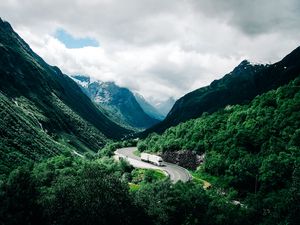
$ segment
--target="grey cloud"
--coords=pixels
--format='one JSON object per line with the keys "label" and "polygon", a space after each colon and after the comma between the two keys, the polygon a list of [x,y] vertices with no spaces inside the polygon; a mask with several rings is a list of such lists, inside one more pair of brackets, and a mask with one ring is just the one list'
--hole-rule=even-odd
{"label": "grey cloud", "polygon": [[[299,45],[300,0],[184,0],[180,1],[168,0],[60,0],[7,0],[0,2],[0,15],[11,23],[32,47],[39,54],[49,63],[57,65],[66,73],[84,73],[101,79],[115,81],[119,84],[133,89],[152,99],[165,99],[172,96],[179,97],[187,92],[199,87],[205,85],[227,73],[244,58],[261,63],[275,62]],[[75,37],[89,37],[97,39],[101,46],[94,49],[80,49],[73,51],[67,49],[53,38],[56,28],[62,28]]]}
{"label": "grey cloud", "polygon": [[256,35],[271,32],[276,32],[282,30],[298,30],[297,26],[299,25],[300,19],[300,1],[296,0],[250,0],[252,1],[244,0],[229,0],[225,1],[221,0],[191,0],[192,4],[201,12],[205,14],[209,17],[213,17],[227,22],[249,35]]}

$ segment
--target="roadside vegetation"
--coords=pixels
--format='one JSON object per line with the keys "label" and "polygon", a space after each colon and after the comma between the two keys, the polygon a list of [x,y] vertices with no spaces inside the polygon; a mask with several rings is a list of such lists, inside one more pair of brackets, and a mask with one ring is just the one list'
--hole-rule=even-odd
{"label": "roadside vegetation", "polygon": [[212,114],[204,113],[200,118],[191,120],[168,129],[162,135],[152,134],[137,144],[140,151],[155,152],[177,151],[183,149],[193,151],[200,155],[205,153],[205,161],[196,171],[192,172],[195,181],[200,183],[204,180],[212,184],[213,189],[239,200],[247,206],[247,211],[256,214],[255,224],[294,224],[299,221],[300,209],[299,203],[300,171],[300,77],[289,83],[289,84],[256,97],[249,105],[239,106],[228,106],[224,109]]}
{"label": "roadside vegetation", "polygon": [[185,224],[252,224],[248,222],[249,216],[243,208],[234,205],[224,197],[214,196],[213,192],[205,191],[202,186],[192,182],[172,184],[168,178],[159,171],[154,170],[134,169],[125,161],[117,162],[106,156],[94,159],[83,158],[66,154],[50,158],[40,163],[30,164],[20,167],[1,179],[0,188],[0,224],[50,224],[64,225],[69,224],[166,224],[174,225]]}
{"label": "roadside vegetation", "polygon": [[131,173],[131,182],[134,183],[138,184],[145,183],[152,183],[167,178],[166,174],[159,170],[149,169],[134,169]]}
{"label": "roadside vegetation", "polygon": [[99,224],[103,225],[118,224],[187,225],[205,224],[210,225],[267,225],[271,224],[292,225],[299,223],[299,195],[300,179],[299,154],[300,96],[299,91],[300,81],[298,79],[286,86],[257,97],[249,106],[234,106],[210,115],[204,115],[199,119],[190,121],[169,129],[162,136],[152,135],[138,143],[140,150],[163,151],[168,150],[187,149],[201,153],[206,152],[205,163],[192,172],[193,180],[186,183],[178,182],[174,184],[160,172],[153,170],[134,169],[124,160],[117,162],[111,157],[116,149],[136,144],[136,141],[111,142],[96,154],[86,153],[83,158],[65,151],[60,155],[34,163],[31,161],[8,174],[0,176],[0,224],[6,225],[35,224],[56,225]]}

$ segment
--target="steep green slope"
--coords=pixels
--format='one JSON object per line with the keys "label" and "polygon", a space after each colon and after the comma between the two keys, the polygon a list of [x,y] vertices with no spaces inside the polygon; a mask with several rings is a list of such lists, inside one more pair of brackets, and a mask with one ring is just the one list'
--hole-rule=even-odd
{"label": "steep green slope", "polygon": [[[143,150],[147,149],[151,151],[176,151],[182,149],[186,149],[200,153],[213,151],[217,150],[223,152],[229,151],[228,153],[240,150],[250,153],[259,153],[262,151],[269,151],[272,145],[283,144],[282,149],[278,148],[278,151],[300,146],[300,80],[300,76],[286,85],[258,96],[247,105],[241,105],[229,106],[210,115],[206,113],[199,118],[190,120],[168,129],[162,135],[152,134],[144,140],[139,142],[139,147]],[[276,139],[281,141],[276,143]]]}
{"label": "steep green slope", "polygon": [[[1,154],[0,159],[2,163],[8,166],[20,161],[24,161],[54,154],[62,150],[71,148],[79,151],[92,150],[96,151],[105,144],[108,138],[120,138],[129,131],[120,127],[105,117],[81,90],[74,81],[64,74],[56,67],[48,66],[39,56],[35,54],[25,42],[16,34],[8,23],[0,20],[0,87],[1,113],[0,122]],[[56,142],[60,142],[67,147],[63,147]]]}
{"label": "steep green slope", "polygon": [[206,114],[197,119],[193,119],[166,130],[161,136],[153,134],[138,144],[140,150],[157,151],[175,151],[181,149],[185,149],[205,154],[204,163],[199,171],[200,174],[204,172],[223,180],[223,188],[228,189],[232,188],[238,193],[237,198],[242,200],[252,210],[256,212],[257,221],[266,220],[263,224],[290,224],[288,215],[295,217],[298,209],[299,195],[296,191],[299,187],[300,160],[300,75],[287,85],[271,91],[257,97],[248,105],[229,106],[224,109],[210,115]]}
{"label": "steep green slope", "polygon": [[71,77],[81,86],[84,91],[100,108],[104,109],[104,113],[111,119],[120,125],[133,129],[144,129],[150,127],[159,122],[159,120],[153,118],[146,114],[137,101],[134,95],[129,89],[117,86],[114,82],[109,82],[93,81],[88,77],[78,75]]}
{"label": "steep green slope", "polygon": [[241,104],[247,103],[256,96],[272,89],[275,89],[280,86],[286,84],[300,73],[300,46],[283,59],[275,64],[263,66],[264,65],[252,65],[248,62],[244,61],[231,72],[223,77],[222,79],[213,81],[209,86],[198,89],[185,95],[177,101],[165,119],[160,123],[146,131],[145,134],[156,132],[160,133],[172,126],[176,125],[189,119],[200,117],[205,112],[211,113],[216,111],[221,108],[225,107],[226,105]]}

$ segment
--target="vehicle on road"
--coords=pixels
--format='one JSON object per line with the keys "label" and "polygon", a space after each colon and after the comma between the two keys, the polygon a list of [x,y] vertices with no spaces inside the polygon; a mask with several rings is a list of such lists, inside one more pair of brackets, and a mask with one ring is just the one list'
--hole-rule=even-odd
{"label": "vehicle on road", "polygon": [[147,153],[141,153],[141,160],[147,162],[151,163],[158,166],[163,166],[163,161],[161,157],[156,155],[152,155]]}
{"label": "vehicle on road", "polygon": [[[136,147],[128,147],[126,148],[121,148],[116,150],[115,152],[116,158],[126,158],[130,164],[134,167],[138,168],[151,169],[158,169],[168,174],[172,182],[175,183],[179,181],[186,182],[187,182],[192,179],[192,177],[190,173],[185,169],[177,165],[170,163],[165,162],[160,159],[155,160],[161,166],[155,167],[158,164],[152,165],[149,164],[151,163],[143,163],[143,161],[145,161],[150,162],[147,160],[149,160],[148,156],[145,155],[141,157],[145,160],[143,160],[138,156],[137,156],[133,153],[138,150],[137,149]],[[153,162],[150,164],[154,164]]]}

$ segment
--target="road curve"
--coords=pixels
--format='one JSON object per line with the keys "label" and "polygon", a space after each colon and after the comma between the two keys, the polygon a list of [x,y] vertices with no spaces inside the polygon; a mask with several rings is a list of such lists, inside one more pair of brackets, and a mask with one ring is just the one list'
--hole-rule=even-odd
{"label": "road curve", "polygon": [[117,149],[115,152],[115,156],[119,158],[126,158],[129,163],[133,166],[138,168],[157,169],[165,172],[169,175],[170,179],[174,184],[178,181],[186,182],[190,180],[191,180],[191,176],[189,172],[185,169],[181,167],[171,163],[163,162],[163,166],[161,167],[145,162],[141,161],[140,157],[136,156],[133,152],[138,149],[135,147],[127,147],[129,148],[125,148]]}

